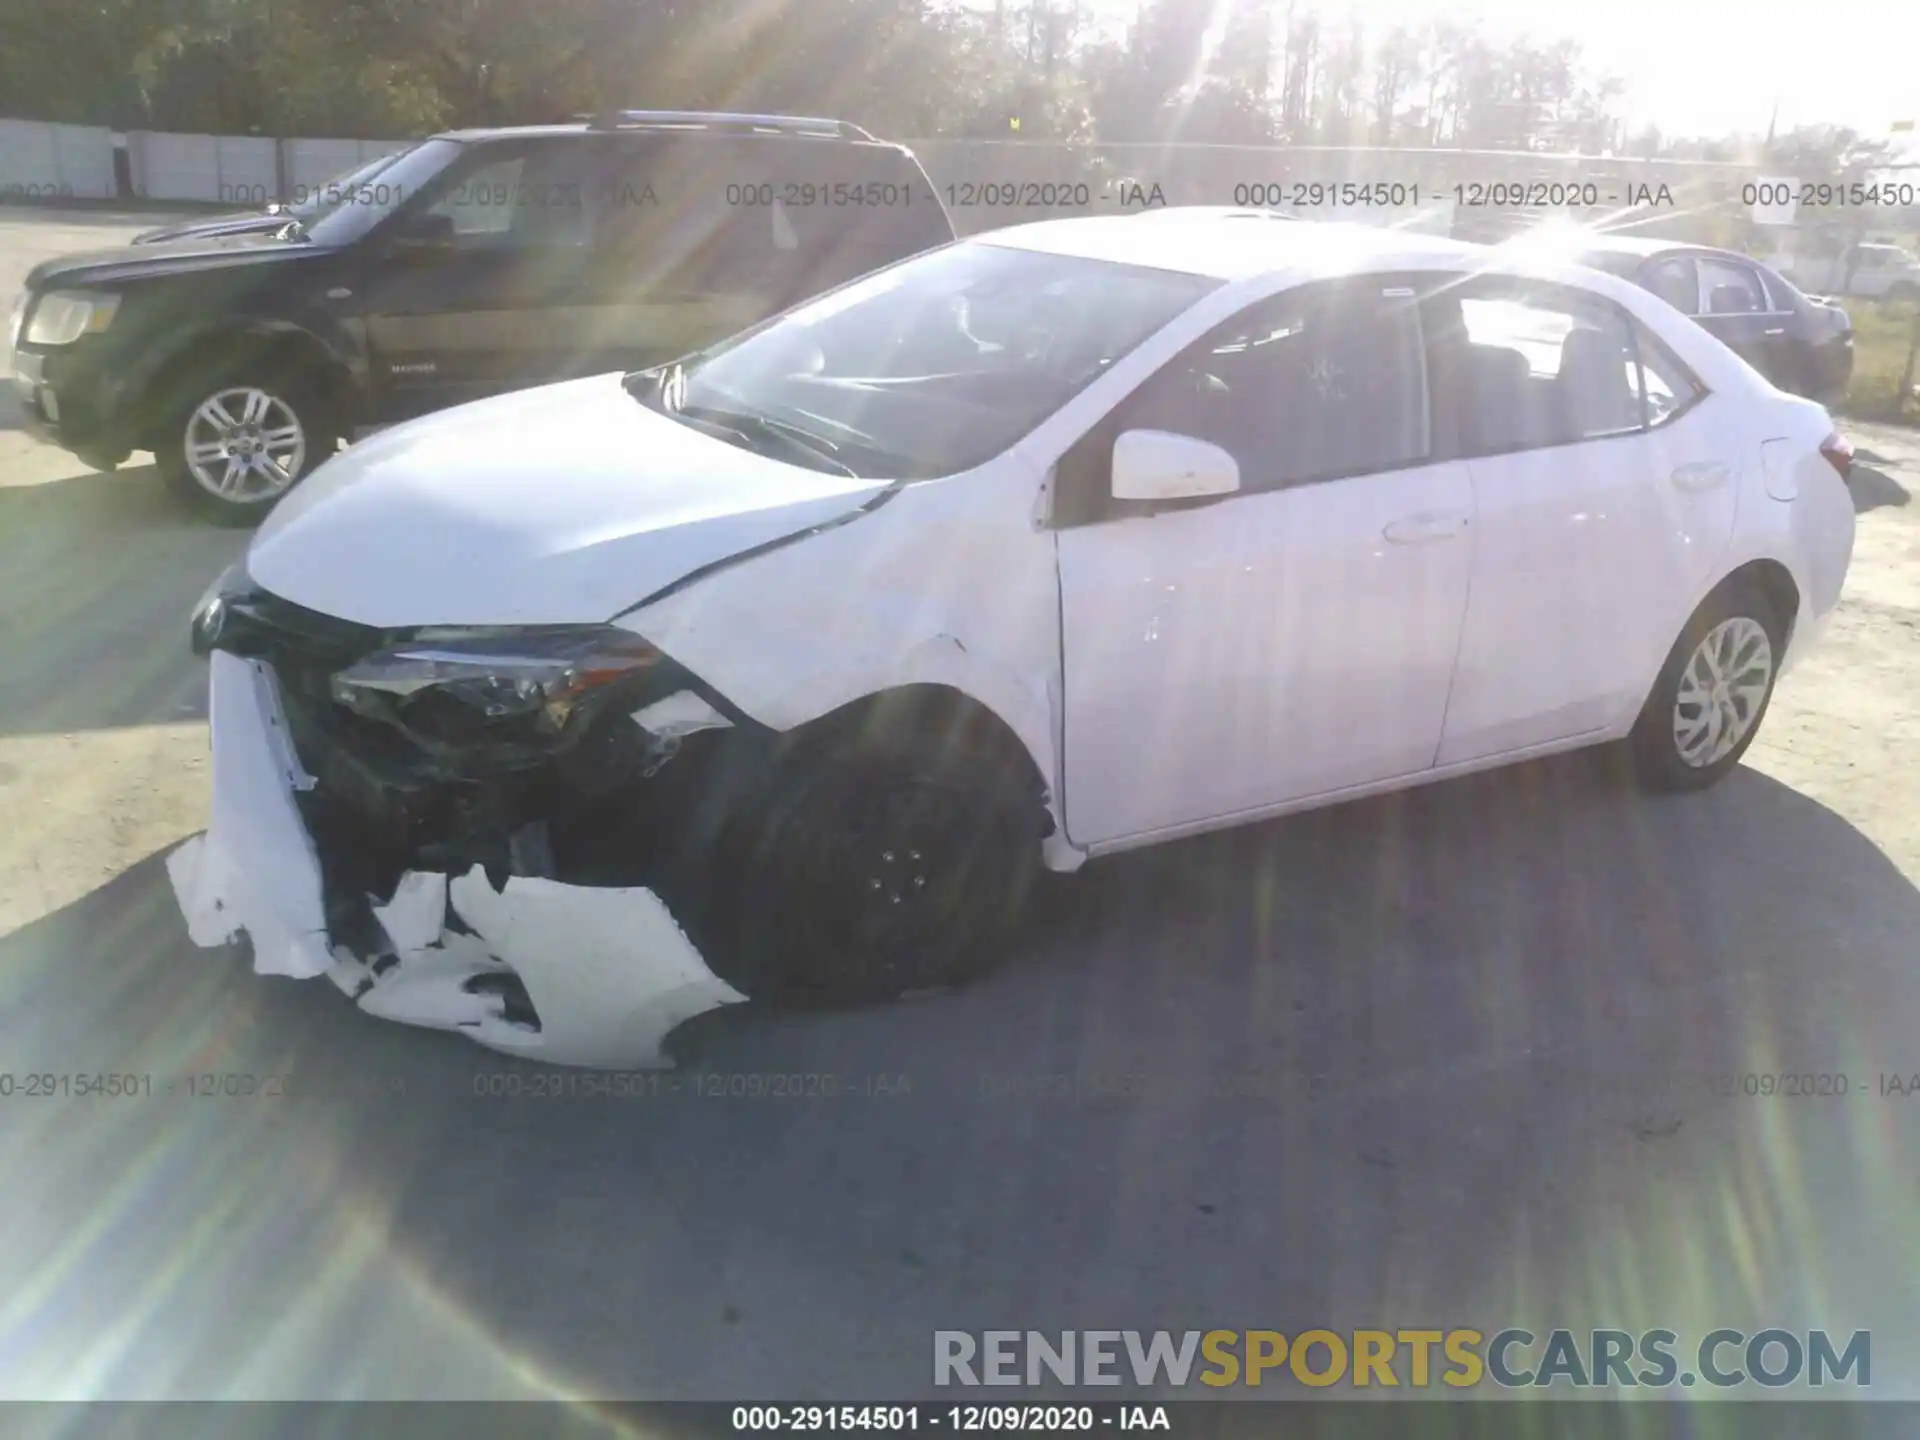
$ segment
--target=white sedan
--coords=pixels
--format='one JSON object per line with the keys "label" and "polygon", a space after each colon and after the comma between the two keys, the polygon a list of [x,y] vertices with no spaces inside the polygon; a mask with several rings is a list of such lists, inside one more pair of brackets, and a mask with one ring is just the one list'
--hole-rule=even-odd
{"label": "white sedan", "polygon": [[210,830],[171,859],[193,936],[210,945],[247,933],[263,973],[330,976],[370,1014],[456,1030],[498,1050],[593,1066],[664,1064],[661,1037],[688,1014],[747,996],[873,996],[953,983],[997,960],[1034,870],[1571,749],[1622,741],[1649,787],[1696,790],[1726,776],[1752,741],[1780,673],[1811,644],[1838,599],[1854,542],[1848,448],[1821,406],[1780,393],[1707,333],[1635,285],[1545,258],[1369,228],[1213,213],[1049,221],[953,244],[881,270],[676,365],[519,392],[406,424],[332,458],[285,501],[194,617],[197,648],[211,655],[214,799]]}

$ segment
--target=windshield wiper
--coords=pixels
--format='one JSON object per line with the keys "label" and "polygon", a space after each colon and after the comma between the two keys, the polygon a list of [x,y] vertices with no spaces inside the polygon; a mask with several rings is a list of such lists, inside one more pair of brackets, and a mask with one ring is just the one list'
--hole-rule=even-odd
{"label": "windshield wiper", "polygon": [[294,242],[307,243],[312,239],[305,224],[299,219],[289,214],[284,225],[275,234],[275,238]]}
{"label": "windshield wiper", "polygon": [[833,443],[791,423],[755,413],[703,406],[683,406],[668,413],[696,421],[717,425],[747,438],[773,439],[810,456],[851,478],[861,478],[856,470],[840,458]]}

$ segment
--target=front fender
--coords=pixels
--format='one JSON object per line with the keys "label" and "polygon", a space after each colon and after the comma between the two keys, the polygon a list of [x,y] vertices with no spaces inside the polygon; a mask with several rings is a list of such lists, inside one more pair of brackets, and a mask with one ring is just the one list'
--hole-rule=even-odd
{"label": "front fender", "polygon": [[[1047,784],[1057,837],[1063,835],[1059,768],[1060,654],[1058,574],[1054,537],[1031,519],[1040,476],[1026,467],[1009,466],[913,485],[853,521],[726,567],[622,619],[757,722],[787,732],[860,700],[910,685],[938,685],[957,690],[996,715],[1020,741]],[[1074,857],[1050,841],[1047,863],[1069,869]]]}

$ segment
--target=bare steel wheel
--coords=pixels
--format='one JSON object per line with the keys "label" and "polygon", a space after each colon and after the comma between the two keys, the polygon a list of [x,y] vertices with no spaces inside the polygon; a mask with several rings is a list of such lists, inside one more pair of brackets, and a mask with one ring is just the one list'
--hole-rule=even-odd
{"label": "bare steel wheel", "polygon": [[157,457],[177,490],[206,515],[224,524],[253,525],[335,446],[307,392],[294,378],[265,373],[210,381],[191,387],[170,428],[172,442]]}
{"label": "bare steel wheel", "polygon": [[1782,625],[1764,595],[1751,585],[1734,582],[1715,594],[1697,611],[1674,646],[1637,721],[1630,742],[1638,776],[1647,787],[1662,790],[1700,789],[1717,782],[1737,764],[1756,734],[1771,697],[1783,643]]}
{"label": "bare steel wheel", "polygon": [[1716,764],[1738,747],[1752,729],[1769,694],[1773,677],[1773,649],[1765,629],[1752,618],[1740,615],[1716,625],[1696,647],[1682,672],[1672,713],[1675,745],[1682,761],[1694,769]]}

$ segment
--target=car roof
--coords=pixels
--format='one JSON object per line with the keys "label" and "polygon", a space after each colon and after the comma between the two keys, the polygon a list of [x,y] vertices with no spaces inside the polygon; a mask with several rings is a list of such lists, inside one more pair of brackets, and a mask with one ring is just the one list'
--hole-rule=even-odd
{"label": "car roof", "polygon": [[[983,243],[1191,274],[1227,281],[1298,270],[1338,273],[1394,270],[1489,255],[1490,247],[1441,237],[1348,222],[1315,221],[1281,224],[1257,223],[1280,218],[1263,212],[1206,207],[1176,207],[1163,211],[1144,211],[1129,215],[1065,218],[1015,226],[973,237]],[[1140,223],[1149,214],[1157,223]]]}

